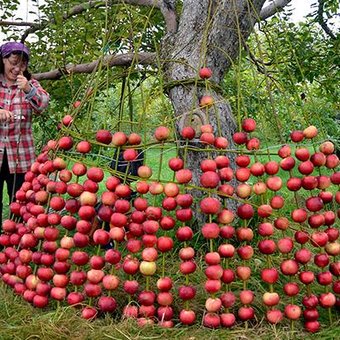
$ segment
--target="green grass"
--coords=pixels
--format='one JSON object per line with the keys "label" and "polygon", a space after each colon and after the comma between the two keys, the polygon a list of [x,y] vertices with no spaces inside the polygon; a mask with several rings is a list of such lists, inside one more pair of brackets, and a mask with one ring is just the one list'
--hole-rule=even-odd
{"label": "green grass", "polygon": [[183,327],[177,323],[173,329],[164,329],[158,326],[138,327],[134,320],[119,320],[109,315],[90,322],[79,317],[79,311],[69,307],[62,307],[56,310],[45,309],[41,310],[34,308],[19,297],[14,295],[12,291],[0,284],[0,340],[35,339],[47,340],[56,339],[60,340],[85,339],[97,340],[104,339],[186,339],[194,340],[199,339],[252,339],[256,338],[265,339],[338,339],[340,332],[340,322],[335,323],[330,327],[322,329],[319,333],[313,335],[303,332],[300,323],[296,323],[295,331],[291,332],[287,324],[274,327],[259,319],[254,326],[249,324],[247,330],[243,324],[230,329],[223,329],[211,330],[198,325],[190,327]]}

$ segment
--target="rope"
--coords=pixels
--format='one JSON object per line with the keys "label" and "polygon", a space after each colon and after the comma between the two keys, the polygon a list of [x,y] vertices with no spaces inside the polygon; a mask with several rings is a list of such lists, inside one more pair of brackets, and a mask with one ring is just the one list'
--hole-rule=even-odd
{"label": "rope", "polygon": [[[163,89],[168,90],[172,89],[172,88],[183,85],[192,85],[192,84],[198,87],[206,88],[206,84],[205,80],[203,80],[195,78],[186,78],[188,79],[176,80],[163,84]],[[224,91],[222,87],[218,84],[214,82],[210,79],[209,82],[210,88],[212,88],[215,92],[220,94],[223,95]]]}
{"label": "rope", "polygon": [[[19,159],[19,147],[21,139],[21,130],[23,117],[22,102],[22,97],[20,92],[24,90],[20,90],[19,92],[20,96],[20,112],[19,121],[20,119],[19,126],[19,130],[17,142],[15,160],[15,168],[13,184],[11,196],[11,202],[14,197],[15,192],[17,177],[17,171]],[[10,209],[9,211],[9,217],[10,215]],[[21,60],[22,62],[22,57]]]}
{"label": "rope", "polygon": [[[24,117],[23,115],[22,102],[22,98],[21,91],[24,91],[20,89],[19,93],[20,97],[19,96],[20,102],[20,112],[19,121],[20,119],[19,126],[19,131],[18,135],[16,148],[15,163],[15,167],[13,183],[12,191],[9,204],[11,203],[14,197],[16,185],[17,177],[17,171],[19,159],[19,147],[21,139],[21,132],[22,122]],[[26,21],[28,21],[28,0],[26,2]],[[22,54],[19,62],[22,63],[23,59],[23,55]],[[11,213],[10,209],[9,209],[8,213],[9,219]],[[21,75],[23,75],[23,72],[20,72]],[[16,125],[15,128],[16,130]]]}

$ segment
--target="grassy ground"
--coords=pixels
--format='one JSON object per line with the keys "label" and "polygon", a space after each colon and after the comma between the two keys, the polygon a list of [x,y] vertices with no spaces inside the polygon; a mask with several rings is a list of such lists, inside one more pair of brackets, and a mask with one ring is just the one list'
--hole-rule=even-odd
{"label": "grassy ground", "polygon": [[19,296],[14,296],[11,290],[7,289],[1,283],[0,288],[0,340],[44,339],[48,340],[55,339],[61,340],[84,339],[98,340],[103,339],[186,339],[192,340],[199,339],[252,339],[256,338],[265,339],[339,339],[340,331],[340,322],[336,323],[314,335],[301,332],[302,326],[297,324],[294,333],[290,331],[287,325],[278,327],[274,327],[260,321],[254,327],[250,325],[247,330],[243,325],[229,330],[223,329],[213,330],[207,329],[198,325],[188,328],[178,325],[171,329],[165,329],[155,326],[139,328],[133,320],[118,321],[109,316],[90,322],[80,318],[77,311],[73,308],[63,307],[58,310],[36,309],[25,302]]}

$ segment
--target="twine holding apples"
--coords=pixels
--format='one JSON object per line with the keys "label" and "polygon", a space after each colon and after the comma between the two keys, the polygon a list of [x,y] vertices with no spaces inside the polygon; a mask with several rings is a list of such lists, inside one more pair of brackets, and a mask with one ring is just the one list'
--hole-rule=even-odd
{"label": "twine holding apples", "polygon": [[[330,325],[335,318],[340,303],[339,228],[340,183],[339,160],[330,141],[317,141],[319,131],[313,126],[291,132],[289,144],[280,145],[277,152],[262,150],[255,120],[249,117],[242,121],[240,131],[232,135],[236,149],[228,149],[230,141],[221,135],[215,135],[211,124],[205,123],[198,127],[184,126],[180,132],[183,159],[178,155],[170,158],[167,164],[173,175],[171,179],[163,179],[161,167],[155,179],[152,169],[145,163],[138,168],[138,176],[129,173],[141,147],[158,149],[161,164],[167,145],[174,145],[171,129],[163,125],[156,128],[151,139],[143,142],[141,136],[134,132],[128,135],[121,131],[98,130],[85,140],[71,130],[77,120],[67,114],[60,123],[68,134],[48,143],[25,176],[25,182],[16,194],[16,201],[10,204],[11,217],[3,222],[1,235],[0,270],[2,281],[25,300],[38,308],[66,304],[81,308],[82,318],[92,319],[103,314],[136,319],[140,326],[157,323],[160,327],[172,327],[179,322],[184,325],[200,323],[209,328],[225,327],[256,322],[264,317],[275,326],[288,321],[293,329],[301,319],[307,331],[314,332],[328,325],[321,323],[320,313],[327,313]],[[125,173],[91,162],[93,146],[105,150],[112,147],[127,163]],[[193,173],[185,153],[195,145],[197,150],[208,154],[200,163],[199,185],[193,185]],[[202,111],[212,108],[215,100],[207,93],[197,103]],[[201,68],[199,75],[206,83],[212,74],[210,68]],[[194,225],[195,212],[202,214],[202,225]],[[238,201],[235,212],[228,207],[228,200]],[[235,165],[230,162],[228,153],[236,154]],[[200,190],[202,196],[196,199],[192,194],[193,190]]]}

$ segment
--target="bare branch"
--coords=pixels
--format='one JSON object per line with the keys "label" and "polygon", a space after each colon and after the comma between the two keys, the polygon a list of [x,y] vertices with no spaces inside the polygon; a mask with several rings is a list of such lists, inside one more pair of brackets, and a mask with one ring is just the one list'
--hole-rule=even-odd
{"label": "bare branch", "polygon": [[0,26],[33,26],[36,24],[32,22],[16,21],[4,21],[0,20]]}
{"label": "bare branch", "polygon": [[293,0],[273,0],[270,4],[263,8],[260,13],[260,18],[261,20],[265,20],[270,17],[274,15],[281,10]]}
{"label": "bare branch", "polygon": [[124,66],[128,66],[133,63],[143,65],[151,65],[155,64],[155,53],[144,52],[139,54],[131,53],[110,56],[106,56],[102,59],[95,60],[89,63],[74,65],[68,65],[63,69],[57,69],[42,73],[33,74],[33,77],[38,80],[57,80],[61,78],[65,75],[85,73],[90,73],[98,71],[98,67],[102,61],[102,67]]}
{"label": "bare branch", "polygon": [[336,37],[328,26],[326,22],[323,17],[324,10],[324,6],[325,0],[318,0],[319,4],[318,8],[317,17],[318,22],[324,31],[331,39],[335,40],[336,38]]}
{"label": "bare branch", "polygon": [[115,1],[118,2],[122,2],[128,4],[142,6],[146,6],[158,8],[161,8],[161,0],[123,0],[119,1]]}

